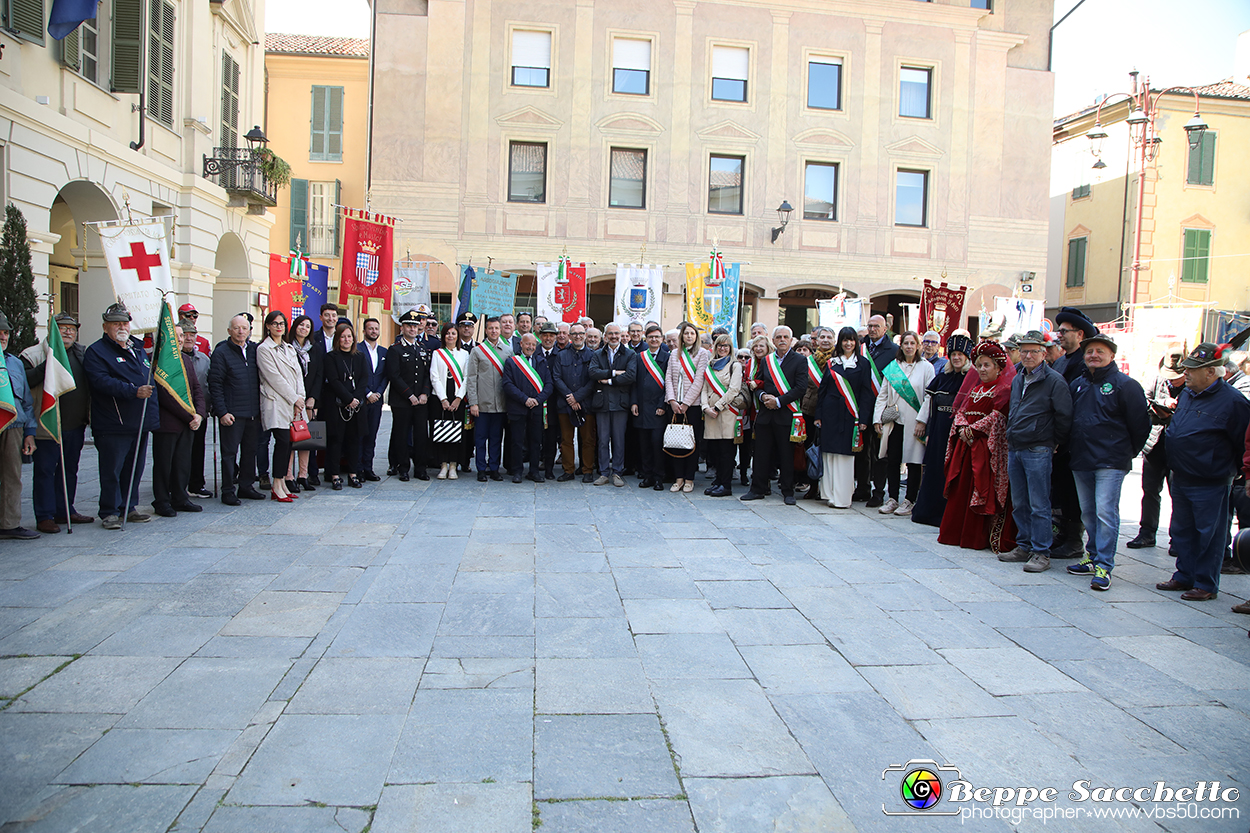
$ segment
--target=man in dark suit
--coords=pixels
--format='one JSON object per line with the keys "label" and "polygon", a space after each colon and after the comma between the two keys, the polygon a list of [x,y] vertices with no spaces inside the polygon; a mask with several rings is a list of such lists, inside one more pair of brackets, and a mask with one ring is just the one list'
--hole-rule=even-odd
{"label": "man in dark suit", "polygon": [[638,354],[623,345],[621,327],[615,323],[607,324],[604,335],[606,343],[592,358],[588,374],[598,388],[592,398],[599,407],[594,407],[597,424],[599,476],[593,485],[604,485],[609,482],[618,487],[624,486],[624,440],[628,414],[632,405],[632,389],[636,381]]}
{"label": "man in dark suit", "polygon": [[[309,352],[310,368],[309,380],[311,384],[306,392],[308,400],[316,400],[307,404],[311,409],[320,408],[323,397],[323,369],[327,353],[333,350],[333,337],[339,318],[339,310],[337,304],[325,303],[320,306],[319,316],[322,327],[311,335],[312,344]],[[314,451],[309,455],[308,474],[307,482],[314,487],[321,484],[318,474],[318,455],[323,452]]]}
{"label": "man in dark suit", "polygon": [[761,499],[770,493],[770,476],[775,467],[779,472],[779,488],[787,505],[795,505],[794,488],[794,457],[790,443],[791,431],[796,411],[790,407],[792,403],[797,407],[801,401],[807,385],[806,358],[792,349],[794,339],[790,327],[780,326],[773,330],[773,342],[777,351],[756,367],[754,381],[760,382],[757,390],[757,413],[753,428],[755,459],[753,464],[751,489],[739,500],[748,501]]}
{"label": "man in dark suit", "polygon": [[[856,458],[856,479],[858,486],[853,500],[867,500],[867,508],[879,507],[883,504],[888,471],[888,461],[879,456],[880,438],[875,432],[869,431],[866,435],[863,449]],[[868,332],[863,342],[873,363],[880,372],[897,357],[899,347],[890,338],[885,317],[874,314],[868,321]]]}
{"label": "man in dark suit", "polygon": [[662,490],[664,465],[663,436],[667,418],[664,381],[670,352],[664,342],[663,329],[657,325],[651,325],[647,331],[642,350],[638,351],[638,370],[632,396],[631,413],[639,454],[640,488],[652,487],[656,491]]}
{"label": "man in dark suit", "polygon": [[431,391],[430,366],[432,355],[419,335],[422,318],[416,311],[408,310],[400,317],[401,333],[388,351],[385,366],[390,389],[389,401],[392,411],[392,424],[388,455],[388,470],[405,483],[409,480],[409,462],[413,465],[416,478],[423,481],[430,480],[427,472],[428,400]]}
{"label": "man in dark suit", "polygon": [[502,378],[503,391],[507,401],[512,467],[510,471],[513,483],[521,483],[527,450],[529,459],[528,479],[542,484],[545,480],[542,468],[545,423],[555,416],[548,413],[548,401],[554,388],[550,368],[547,361],[537,349],[538,341],[532,333],[520,337],[521,352],[506,361]]}
{"label": "man in dark suit", "polygon": [[386,367],[387,348],[379,345],[380,323],[377,319],[367,318],[363,325],[364,338],[359,349],[365,356],[368,373],[366,402],[364,406],[365,424],[362,431],[360,457],[362,479],[375,482],[381,480],[372,469],[383,406],[383,395],[388,383]]}
{"label": "man in dark suit", "polygon": [[227,505],[238,506],[240,497],[262,501],[266,497],[254,488],[257,440],[260,432],[259,383],[257,364],[257,344],[247,339],[252,327],[244,314],[231,318],[228,338],[217,345],[210,360],[209,389],[213,413],[219,418],[223,481],[220,500]]}
{"label": "man in dark suit", "polygon": [[577,455],[574,440],[575,431],[580,444],[583,482],[588,483],[594,481],[595,459],[597,453],[595,416],[590,412],[591,395],[596,387],[589,374],[590,364],[594,354],[585,344],[585,328],[580,322],[570,327],[570,346],[564,350],[557,351],[554,347],[554,325],[548,322],[541,328],[548,331],[546,338],[551,341],[550,361],[556,390],[555,404],[558,415],[563,473],[556,479],[560,482],[567,482],[575,477],[577,469]]}
{"label": "man in dark suit", "polygon": [[[561,423],[557,415],[556,402],[559,398],[558,391],[553,389],[548,406],[548,417],[543,433],[543,470],[547,479],[555,479],[554,466],[556,451],[561,441]],[[553,377],[553,384],[558,352],[555,347],[555,327],[549,323],[542,329],[548,331],[535,334],[539,344],[535,352],[536,357],[542,357]],[[519,340],[523,334],[513,336],[519,346]]]}

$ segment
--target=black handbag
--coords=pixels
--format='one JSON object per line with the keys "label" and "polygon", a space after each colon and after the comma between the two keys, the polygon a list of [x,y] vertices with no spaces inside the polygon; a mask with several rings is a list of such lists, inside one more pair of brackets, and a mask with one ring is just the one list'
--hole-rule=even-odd
{"label": "black handbag", "polygon": [[322,420],[308,420],[307,425],[310,436],[309,438],[292,444],[292,449],[298,451],[324,450],[327,444],[326,439],[326,423]]}

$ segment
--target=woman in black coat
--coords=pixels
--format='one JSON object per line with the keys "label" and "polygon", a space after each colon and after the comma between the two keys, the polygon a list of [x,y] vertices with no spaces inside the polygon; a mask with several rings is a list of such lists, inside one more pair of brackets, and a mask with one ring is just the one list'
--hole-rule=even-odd
{"label": "woman in black coat", "polygon": [[345,456],[349,483],[354,488],[361,488],[361,483],[355,474],[359,468],[360,433],[363,428],[362,404],[366,398],[368,377],[365,357],[356,348],[353,328],[345,321],[336,327],[334,339],[335,349],[326,353],[323,369],[323,391],[321,403],[321,413],[326,423],[327,442],[326,457],[326,472],[333,490],[342,490],[340,459]]}
{"label": "woman in black coat", "polygon": [[658,325],[651,325],[646,332],[646,346],[639,352],[637,377],[632,390],[631,412],[634,417],[633,426],[638,435],[640,463],[640,488],[651,488],[659,492],[663,488],[664,468],[663,434],[669,418],[665,395],[664,382],[670,352],[663,342],[663,331]]}
{"label": "woman in black coat", "polygon": [[832,508],[849,508],[854,490],[854,464],[856,451],[861,448],[875,402],[871,389],[870,360],[859,353],[858,334],[854,328],[844,326],[839,332],[835,354],[823,371],[814,415],[820,431],[820,449],[822,457],[821,495]]}
{"label": "woman in black coat", "polygon": [[911,516],[913,522],[939,527],[945,510],[945,456],[954,415],[953,403],[971,365],[969,356],[973,346],[972,339],[961,335],[952,335],[946,342],[947,361],[944,367],[928,385],[925,400],[917,419],[917,430],[923,430],[926,443],[924,465],[926,472],[932,472],[931,476],[923,477]]}

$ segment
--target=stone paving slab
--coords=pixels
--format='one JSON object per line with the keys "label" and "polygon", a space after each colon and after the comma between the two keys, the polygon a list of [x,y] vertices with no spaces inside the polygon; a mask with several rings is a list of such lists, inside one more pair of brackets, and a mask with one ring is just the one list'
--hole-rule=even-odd
{"label": "stone paving slab", "polygon": [[[618,831],[899,830],[881,808],[900,807],[900,767],[923,758],[951,765],[978,786],[1068,786],[1077,777],[1108,786],[1217,780],[1243,790],[1237,809],[1250,813],[1244,763],[1250,736],[1250,620],[1227,609],[1250,594],[1250,577],[1225,576],[1217,602],[1187,605],[1153,587],[1171,571],[1165,550],[1120,550],[1111,590],[1101,595],[1059,569],[1029,575],[991,555],[938,545],[934,529],[868,510],[834,511],[814,502],[744,504],[689,495],[567,484],[478,484],[471,476],[457,481],[402,484],[393,479],[340,493],[318,490],[291,506],[205,502],[205,512],[107,532],[95,524],[30,543],[0,543],[0,827],[25,830],[402,831],[588,830]],[[1244,820],[1083,819],[1081,831],[1244,831]],[[964,819],[968,830],[1044,830],[1056,822]],[[1136,533],[1137,475],[1123,490],[1121,544]],[[79,493],[87,506],[94,500],[94,449],[87,447]]]}

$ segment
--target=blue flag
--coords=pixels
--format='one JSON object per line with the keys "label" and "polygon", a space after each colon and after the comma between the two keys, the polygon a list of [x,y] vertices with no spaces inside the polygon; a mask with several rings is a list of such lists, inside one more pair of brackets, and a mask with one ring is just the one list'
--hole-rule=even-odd
{"label": "blue flag", "polygon": [[84,21],[94,18],[97,13],[98,0],[53,0],[47,30],[49,35],[56,40],[62,40],[76,29]]}
{"label": "blue flag", "polygon": [[303,281],[303,292],[306,296],[304,307],[305,313],[311,316],[316,324],[319,313],[320,307],[327,302],[329,266],[310,262],[306,264],[306,274]]}
{"label": "blue flag", "polygon": [[472,293],[473,283],[476,278],[475,270],[470,266],[464,266],[461,271],[461,281],[457,296],[453,301],[452,310],[452,321],[454,322],[461,312],[472,311]]}

